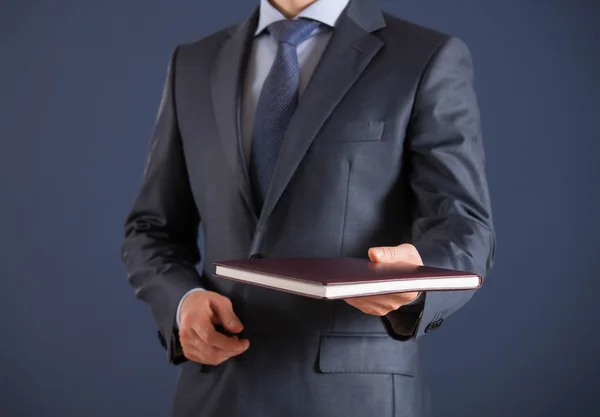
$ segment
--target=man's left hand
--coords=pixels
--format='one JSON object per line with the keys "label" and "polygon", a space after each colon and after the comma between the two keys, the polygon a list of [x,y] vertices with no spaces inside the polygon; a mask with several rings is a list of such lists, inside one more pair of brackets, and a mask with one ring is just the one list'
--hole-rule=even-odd
{"label": "man's left hand", "polygon": [[[414,300],[420,294],[417,292],[409,292],[407,293],[398,293],[345,299],[346,302],[367,314],[379,316],[384,316],[389,313]],[[368,255],[372,262],[381,263],[405,263],[413,265],[423,265],[422,260],[416,248],[410,244],[404,244],[394,247],[383,247],[369,248]]]}

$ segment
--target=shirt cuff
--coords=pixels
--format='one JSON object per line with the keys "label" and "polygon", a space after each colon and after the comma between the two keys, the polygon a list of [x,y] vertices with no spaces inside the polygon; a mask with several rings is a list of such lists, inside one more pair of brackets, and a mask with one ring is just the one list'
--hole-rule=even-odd
{"label": "shirt cuff", "polygon": [[179,320],[180,310],[183,302],[186,297],[190,294],[197,291],[206,291],[202,288],[194,288],[183,295],[183,296],[179,302],[176,313],[176,327],[179,328]]}

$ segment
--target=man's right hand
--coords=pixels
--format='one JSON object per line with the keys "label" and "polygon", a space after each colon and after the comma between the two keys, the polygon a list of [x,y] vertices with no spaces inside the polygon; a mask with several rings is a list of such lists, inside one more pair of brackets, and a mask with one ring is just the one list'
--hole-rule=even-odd
{"label": "man's right hand", "polygon": [[234,313],[231,301],[227,298],[217,293],[209,291],[197,291],[188,295],[182,302],[180,311],[179,336],[185,357],[190,360],[203,364],[212,365],[218,365],[231,357],[241,354],[249,348],[249,341],[245,339],[240,339],[236,336],[227,336],[215,329],[215,325],[221,325],[224,329],[233,334],[237,334],[243,330],[243,325]]}

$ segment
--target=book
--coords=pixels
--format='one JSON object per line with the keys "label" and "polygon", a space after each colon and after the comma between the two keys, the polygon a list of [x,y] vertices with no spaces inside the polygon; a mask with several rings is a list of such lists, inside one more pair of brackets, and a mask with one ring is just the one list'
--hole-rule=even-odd
{"label": "book", "polygon": [[482,276],[469,272],[400,263],[375,263],[363,258],[262,258],[245,260],[231,260],[215,262],[215,277],[227,279],[309,297],[325,299],[336,299],[405,292],[467,290],[479,288],[482,284]]}

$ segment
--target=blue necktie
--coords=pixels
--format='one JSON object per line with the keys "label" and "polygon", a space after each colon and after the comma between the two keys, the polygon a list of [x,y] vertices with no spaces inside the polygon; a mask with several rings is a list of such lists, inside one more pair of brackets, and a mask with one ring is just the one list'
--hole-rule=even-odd
{"label": "blue necktie", "polygon": [[257,210],[261,211],[271,180],[284,137],[287,128],[298,102],[299,78],[300,72],[296,47],[309,37],[318,26],[318,22],[304,19],[282,20],[269,25],[268,30],[270,34],[278,43],[278,48],[276,57],[272,67],[264,83],[257,105],[251,140],[251,151],[249,171],[256,202]]}

